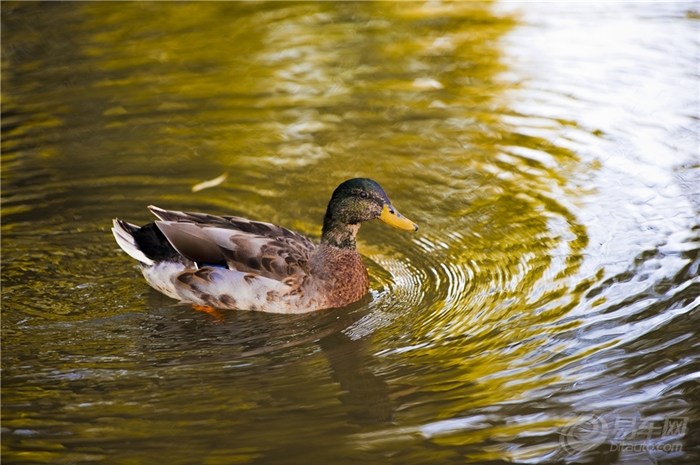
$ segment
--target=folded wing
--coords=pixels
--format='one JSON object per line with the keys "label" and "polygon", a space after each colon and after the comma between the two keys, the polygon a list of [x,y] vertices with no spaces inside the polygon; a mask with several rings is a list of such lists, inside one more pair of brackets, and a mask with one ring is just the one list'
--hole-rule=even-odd
{"label": "folded wing", "polygon": [[297,233],[269,223],[257,222],[235,216],[218,216],[206,214],[164,210],[150,205],[151,212],[158,218],[157,226],[177,252],[200,265],[208,265],[221,266],[278,280],[292,285],[301,280],[308,271],[308,259],[315,246],[309,239]]}

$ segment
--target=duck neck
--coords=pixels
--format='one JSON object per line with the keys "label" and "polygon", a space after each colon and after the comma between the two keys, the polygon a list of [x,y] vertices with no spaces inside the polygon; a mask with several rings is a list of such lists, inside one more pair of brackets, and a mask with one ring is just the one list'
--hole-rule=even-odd
{"label": "duck neck", "polygon": [[324,219],[322,232],[321,243],[332,246],[344,249],[356,249],[356,235],[359,229],[360,225],[359,223],[353,224],[349,224],[334,220],[328,212],[324,218]]}

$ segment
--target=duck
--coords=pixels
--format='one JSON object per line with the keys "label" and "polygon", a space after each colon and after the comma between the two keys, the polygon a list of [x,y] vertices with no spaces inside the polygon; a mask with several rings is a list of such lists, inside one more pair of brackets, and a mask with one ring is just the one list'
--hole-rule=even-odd
{"label": "duck", "polygon": [[301,234],[271,223],[256,221],[241,217],[167,210],[152,205],[147,207],[157,220],[140,227],[115,217],[111,230],[118,245],[124,252],[137,261],[144,277],[150,286],[169,297],[201,308],[247,310],[274,313],[302,313],[346,306],[362,299],[369,291],[368,272],[357,249],[356,239],[361,223],[376,219],[401,230],[413,232],[418,230],[418,226],[395,209],[384,190],[376,181],[366,178],[354,178],[342,182],[333,192],[324,215],[321,236],[318,244]]}

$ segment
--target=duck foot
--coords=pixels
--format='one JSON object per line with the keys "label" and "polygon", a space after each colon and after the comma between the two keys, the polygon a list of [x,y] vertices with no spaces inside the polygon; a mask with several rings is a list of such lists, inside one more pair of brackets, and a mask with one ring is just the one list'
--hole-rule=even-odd
{"label": "duck foot", "polygon": [[192,308],[196,311],[203,312],[213,317],[217,323],[224,323],[224,316],[216,309],[212,307],[192,304]]}

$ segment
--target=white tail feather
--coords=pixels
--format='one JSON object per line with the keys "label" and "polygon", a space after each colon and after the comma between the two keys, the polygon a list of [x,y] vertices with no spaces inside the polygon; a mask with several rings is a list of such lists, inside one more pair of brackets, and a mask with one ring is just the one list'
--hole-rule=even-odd
{"label": "white tail feather", "polygon": [[123,251],[136,260],[147,265],[153,265],[154,261],[146,256],[138,247],[132,235],[121,225],[116,218],[113,222],[113,227],[111,230],[117,243]]}

